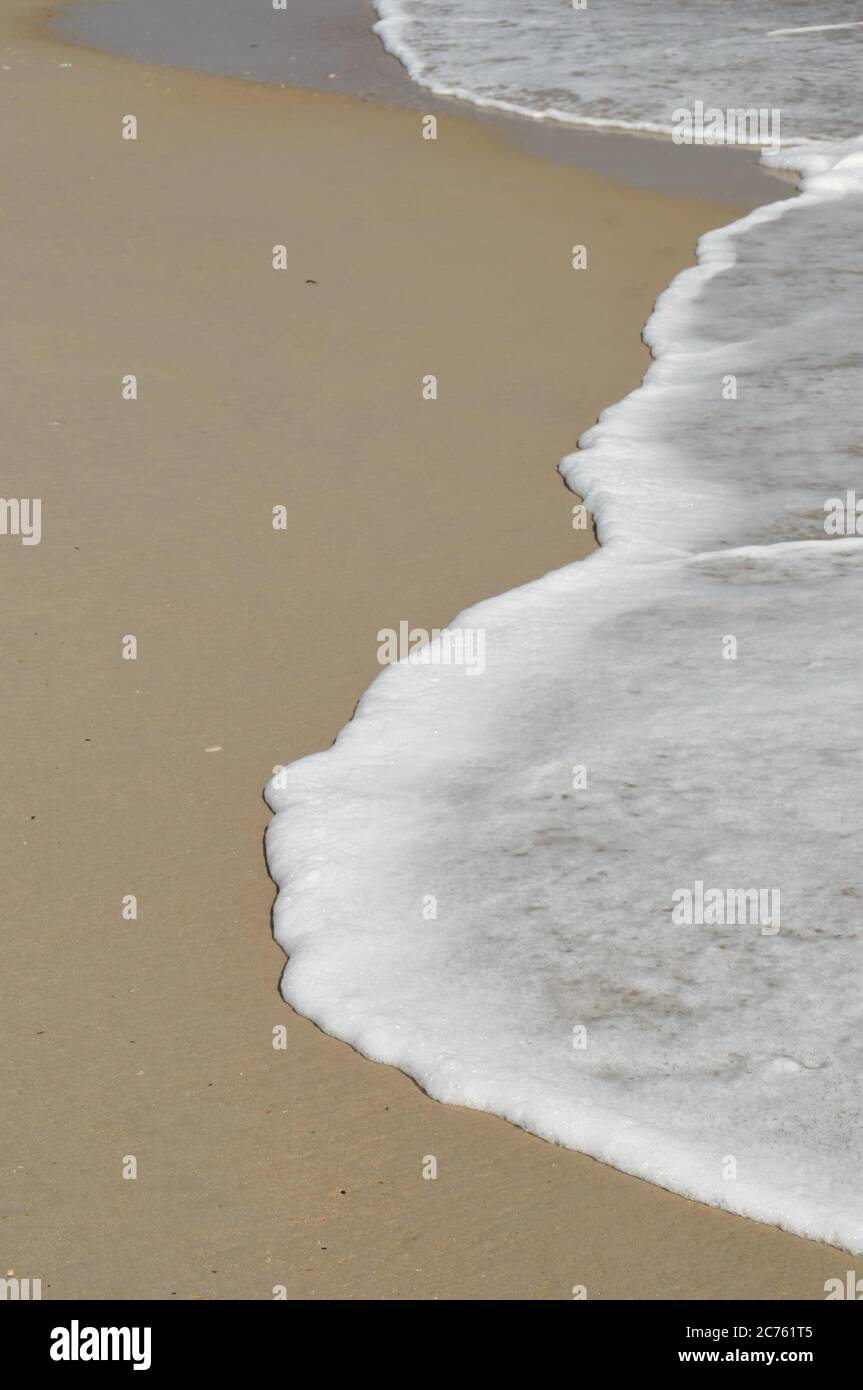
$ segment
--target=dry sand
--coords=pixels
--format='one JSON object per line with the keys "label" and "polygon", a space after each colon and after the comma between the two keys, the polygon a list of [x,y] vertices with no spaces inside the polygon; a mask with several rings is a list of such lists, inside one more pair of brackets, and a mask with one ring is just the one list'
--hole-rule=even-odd
{"label": "dry sand", "polygon": [[[446,117],[437,142],[422,142],[417,112],[136,65],[46,39],[35,0],[8,0],[0,25],[0,99],[10,167],[3,252],[8,266],[4,495],[43,498],[42,544],[0,539],[6,620],[3,808],[9,849],[2,971],[2,1267],[42,1281],[45,1297],[268,1298],[278,1283],[294,1298],[567,1298],[578,1283],[594,1298],[822,1296],[825,1277],[845,1274],[845,1255],[681,1199],[527,1135],[493,1117],[434,1104],[400,1073],[365,1060],[286,1009],[276,990],[283,959],[268,933],[273,890],[262,859],[263,785],[273,766],[329,744],[375,671],[376,631],[401,619],[441,627],[459,608],[575,558],[584,550],[554,465],[601,409],[637,383],[647,361],[638,333],[656,294],[691,257],[696,234],[730,217],[728,207],[643,192],[512,150],[488,125]],[[569,269],[573,242],[590,246],[589,273]],[[440,400],[421,400],[420,377],[438,374]],[[121,377],[138,374],[140,399],[121,401]],[[139,118],[138,142],[120,139],[122,116]],[[439,1180],[421,1180],[422,1156],[438,1156]],[[288,270],[270,268],[273,244],[287,244]],[[138,921],[120,915],[125,894],[138,895]],[[137,661],[120,658],[125,634],[138,637]],[[287,532],[271,529],[276,504],[288,509]],[[273,1050],[272,1029],[287,1026],[287,1051]],[[125,1155],[137,1158],[138,1180],[122,1179]]]}

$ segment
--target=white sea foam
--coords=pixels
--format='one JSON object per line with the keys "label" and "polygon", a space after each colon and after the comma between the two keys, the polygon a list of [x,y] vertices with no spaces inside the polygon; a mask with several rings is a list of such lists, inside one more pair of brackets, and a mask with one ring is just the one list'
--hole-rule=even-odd
{"label": "white sea foam", "polygon": [[[292,767],[285,789],[267,793],[278,813],[267,838],[271,872],[282,885],[275,916],[277,939],[291,957],[282,984],[287,1001],[373,1058],[402,1067],[437,1099],[493,1111],[530,1130],[689,1196],[857,1250],[863,1249],[858,1175],[861,1132],[859,992],[863,884],[858,869],[860,752],[854,731],[860,698],[860,657],[852,629],[863,593],[863,542],[756,547],[650,565],[599,556],[472,611],[487,630],[494,661],[484,679],[467,683],[454,668],[392,667],[377,681],[333,749]],[[751,926],[677,926],[671,916],[674,893],[697,880],[732,888],[779,887],[783,898],[781,930],[770,936]],[[732,628],[739,644],[737,662],[722,660],[721,639]],[[572,767],[586,768],[586,789],[573,790]],[[426,921],[430,896],[437,899],[437,917]]]}
{"label": "white sea foam", "polygon": [[[859,862],[863,657],[857,628],[863,599],[863,539],[826,540],[823,504],[851,487],[863,494],[858,420],[863,346],[861,273],[854,260],[863,229],[863,136],[771,152],[769,163],[803,171],[802,193],[701,238],[697,263],[663,293],[645,333],[655,359],[640,389],[607,411],[561,467],[593,509],[604,548],[591,558],[474,608],[451,624],[485,632],[486,671],[473,681],[455,666],[400,663],[382,672],[331,750],[299,762],[269,786],[268,861],[278,885],[275,934],[289,956],[282,992],[296,1007],[370,1056],[401,1067],[438,1099],[493,1111],[535,1132],[689,1196],[863,1253],[863,1216],[858,1175],[863,1123],[863,1035],[859,1022],[863,882]],[[735,924],[680,925],[671,911],[677,894],[698,884],[781,893],[781,929]]]}
{"label": "white sea foam", "polygon": [[848,29],[853,29],[863,27],[863,21],[852,21],[841,23],[824,25],[804,26],[769,31],[768,37],[788,36],[804,34],[820,33]]}

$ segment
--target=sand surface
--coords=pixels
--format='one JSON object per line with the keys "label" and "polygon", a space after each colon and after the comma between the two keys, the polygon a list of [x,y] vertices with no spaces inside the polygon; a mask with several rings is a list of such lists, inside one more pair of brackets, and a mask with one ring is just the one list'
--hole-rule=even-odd
{"label": "sand surface", "polygon": [[[568,1298],[579,1283],[595,1298],[822,1296],[825,1277],[845,1274],[846,1256],[681,1199],[527,1135],[493,1117],[433,1104],[402,1074],[366,1061],[289,1011],[276,991],[283,958],[268,934],[273,891],[262,856],[263,784],[274,766],[329,744],[376,670],[376,631],[390,625],[442,626],[458,609],[577,557],[585,548],[554,466],[601,408],[638,383],[647,361],[638,333],[656,294],[690,258],[697,234],[729,218],[729,207],[636,190],[514,150],[490,125],[447,116],[436,142],[422,142],[417,111],[139,65],[50,40],[36,0],[7,0],[0,23],[0,95],[11,198],[4,223],[6,371],[4,496],[42,497],[42,544],[0,538],[6,620],[3,809],[8,858],[0,987],[2,1264],[55,1298],[269,1298],[280,1283],[292,1298]],[[572,243],[589,245],[589,272],[570,270]],[[420,378],[438,375],[439,400],[422,401]],[[121,400],[121,378],[138,375],[139,400]],[[122,117],[138,117],[138,141],[121,140]],[[275,243],[288,246],[288,270],[270,268]],[[438,1181],[421,1180],[426,1154],[438,1156]],[[287,531],[271,528],[272,507],[287,507]],[[127,894],[138,896],[137,921],[121,916]],[[127,634],[138,638],[137,661],[120,655]],[[125,1156],[137,1159],[137,1180],[123,1179]],[[276,1026],[287,1028],[286,1050],[271,1046]]]}
{"label": "sand surface", "polygon": [[533,120],[433,94],[415,84],[399,61],[386,51],[373,31],[378,15],[371,0],[287,0],[279,12],[257,0],[88,0],[77,0],[56,11],[51,32],[90,46],[148,62],[197,69],[291,87],[330,91],[427,112],[454,114],[491,125],[514,147],[538,152],[542,157],[617,177],[634,186],[728,203],[732,208],[749,207],[794,191],[773,175],[768,194],[756,151],[731,148],[684,146],[651,139],[648,153],[641,138],[613,130],[564,126],[552,121]]}

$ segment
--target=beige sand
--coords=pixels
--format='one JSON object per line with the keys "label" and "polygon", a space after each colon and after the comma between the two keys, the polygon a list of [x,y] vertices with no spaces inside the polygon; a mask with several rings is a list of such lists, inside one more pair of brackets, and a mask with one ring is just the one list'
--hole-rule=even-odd
{"label": "beige sand", "polygon": [[[480,124],[447,120],[436,143],[421,141],[417,113],[144,67],[59,45],[41,36],[34,0],[13,0],[0,23],[2,121],[12,153],[14,197],[5,224],[7,355],[3,495],[43,498],[43,543],[1,538],[7,709],[2,796],[11,848],[2,980],[2,1266],[43,1281],[45,1297],[268,1298],[279,1283],[295,1298],[564,1298],[581,1283],[593,1298],[821,1296],[824,1278],[845,1272],[846,1256],[677,1198],[482,1115],[433,1104],[403,1075],[365,1060],[288,1011],[276,992],[283,957],[268,936],[272,888],[262,859],[263,785],[273,766],[329,744],[375,671],[375,633],[401,619],[438,627],[463,606],[573,559],[582,551],[554,465],[601,409],[637,383],[647,361],[638,334],[655,295],[690,257],[697,233],[729,217],[728,209],[638,192],[515,152]],[[589,273],[569,269],[573,242],[590,246]],[[420,377],[438,374],[440,400],[421,401]],[[120,379],[137,373],[141,398],[122,402]],[[287,244],[289,270],[270,269],[273,244]],[[439,1180],[421,1181],[423,1155],[439,1158]],[[137,143],[120,139],[122,116],[139,119]],[[123,635],[137,635],[138,661],[121,660]],[[272,507],[287,506],[288,532],[271,529]],[[121,918],[125,894],[139,897],[138,921]],[[287,1051],[272,1049],[275,1025],[287,1025]],[[137,1158],[138,1180],[122,1179],[124,1155]]]}

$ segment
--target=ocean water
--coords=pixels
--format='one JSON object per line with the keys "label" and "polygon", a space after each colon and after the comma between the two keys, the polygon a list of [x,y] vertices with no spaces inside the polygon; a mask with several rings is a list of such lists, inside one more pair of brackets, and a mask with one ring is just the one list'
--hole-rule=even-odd
{"label": "ocean water", "polygon": [[435,92],[530,115],[586,124],[630,127],[655,132],[670,132],[672,111],[700,99],[707,107],[781,107],[789,136],[852,136],[859,133],[859,82],[863,52],[863,13],[857,0],[820,0],[816,7],[799,0],[696,0],[587,0],[586,9],[573,9],[572,0],[372,0],[381,19],[375,29],[387,49],[401,60],[415,81]]}
{"label": "ocean water", "polygon": [[379,3],[385,40],[423,83],[572,118],[661,125],[674,105],[780,106],[785,143],[763,159],[801,174],[801,193],[701,238],[696,263],[664,292],[644,333],[655,358],[640,389],[607,410],[560,467],[595,515],[602,551],[466,612],[452,625],[484,633],[486,670],[407,661],[383,669],[332,749],[296,763],[269,783],[268,862],[278,886],[275,933],[289,957],[281,986],[287,1001],[370,1056],[403,1068],[437,1099],[484,1109],[674,1191],[863,1253],[861,966],[863,962],[863,747],[859,734],[863,712],[863,537],[827,533],[825,504],[863,489],[860,407],[863,364],[863,124],[855,95],[862,29],[772,37],[766,30],[854,22],[850,4],[709,5],[651,3],[592,4],[586,13],[548,0]]}

